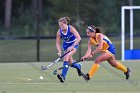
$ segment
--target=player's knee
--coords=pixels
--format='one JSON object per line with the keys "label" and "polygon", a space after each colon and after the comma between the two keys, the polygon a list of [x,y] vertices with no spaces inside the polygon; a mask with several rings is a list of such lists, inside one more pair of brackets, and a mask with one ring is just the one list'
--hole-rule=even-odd
{"label": "player's knee", "polygon": [[63,59],[68,61],[70,57],[70,55],[68,53]]}
{"label": "player's knee", "polygon": [[116,67],[116,65],[115,64],[111,64],[112,67]]}
{"label": "player's knee", "polygon": [[97,64],[101,63],[101,60],[100,59],[96,59],[95,62]]}
{"label": "player's knee", "polygon": [[111,63],[109,64],[113,67],[117,67],[117,64],[115,63]]}

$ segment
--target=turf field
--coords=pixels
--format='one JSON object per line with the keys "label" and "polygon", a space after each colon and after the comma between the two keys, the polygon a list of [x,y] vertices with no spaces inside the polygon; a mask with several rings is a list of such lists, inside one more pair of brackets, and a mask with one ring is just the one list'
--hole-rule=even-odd
{"label": "turf field", "polygon": [[[93,78],[88,82],[86,82],[83,78],[78,76],[76,70],[72,68],[69,68],[69,71],[67,77],[66,82],[62,84],[57,80],[56,76],[52,73],[54,70],[62,65],[62,62],[56,64],[47,71],[46,72],[42,72],[40,71],[40,67],[41,65],[50,64],[47,62],[42,62],[36,63],[38,62],[26,63],[0,63],[0,93],[140,93],[140,70],[139,72],[140,61],[126,61],[128,62],[123,62],[124,65],[131,67],[132,71],[131,77],[130,80],[126,81],[124,76],[122,72],[112,67],[106,62],[102,63],[100,66],[100,68]],[[83,72],[85,72],[85,73],[89,70],[92,63],[91,61],[86,61],[88,62],[81,63],[83,68]],[[43,80],[39,80],[39,76],[43,76],[44,78]]]}

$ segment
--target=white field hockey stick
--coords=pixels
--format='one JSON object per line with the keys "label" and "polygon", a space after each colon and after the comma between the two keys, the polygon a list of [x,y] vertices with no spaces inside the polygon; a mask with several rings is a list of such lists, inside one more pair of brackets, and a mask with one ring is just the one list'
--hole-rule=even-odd
{"label": "white field hockey stick", "polygon": [[68,52],[67,52],[58,58],[48,65],[46,66],[41,66],[41,70],[47,70],[48,69],[56,63],[62,58],[70,52],[69,50]]}

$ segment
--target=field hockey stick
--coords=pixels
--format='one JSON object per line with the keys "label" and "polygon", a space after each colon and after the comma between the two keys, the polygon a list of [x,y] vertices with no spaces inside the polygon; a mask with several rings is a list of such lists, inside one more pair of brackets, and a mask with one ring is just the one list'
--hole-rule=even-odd
{"label": "field hockey stick", "polygon": [[[85,79],[87,83],[89,81],[85,78],[85,74],[82,72],[81,71],[81,75],[84,79],[84,81]],[[79,61],[72,63],[75,64],[85,60],[87,60],[87,58],[84,58],[84,60],[83,59],[77,60]]]}
{"label": "field hockey stick", "polygon": [[[63,69],[63,67],[59,67],[59,68],[53,71],[53,75],[57,75],[59,71]],[[81,71],[81,75],[84,79],[84,81],[85,79],[87,83],[89,81],[85,78],[85,74],[82,72]],[[85,60],[81,59],[75,62],[72,63],[74,64],[78,63]],[[87,58],[84,59],[87,60]],[[71,64],[70,63],[70,65],[71,65]]]}
{"label": "field hockey stick", "polygon": [[81,59],[77,61],[72,63],[73,64],[79,63],[80,62],[84,60],[82,59]]}
{"label": "field hockey stick", "polygon": [[53,75],[57,75],[59,71],[63,69],[63,67],[59,67],[59,68],[53,71]]}
{"label": "field hockey stick", "polygon": [[[59,71],[63,69],[63,67],[59,67],[59,68],[53,71],[53,75],[57,75]],[[73,64],[79,63],[80,62],[84,60],[81,59],[77,61],[72,63]],[[70,63],[70,65],[71,65],[71,64]]]}
{"label": "field hockey stick", "polygon": [[48,65],[46,66],[41,66],[41,70],[47,70],[48,69],[56,63],[62,58],[70,52],[69,50],[68,52],[67,52],[58,58]]}

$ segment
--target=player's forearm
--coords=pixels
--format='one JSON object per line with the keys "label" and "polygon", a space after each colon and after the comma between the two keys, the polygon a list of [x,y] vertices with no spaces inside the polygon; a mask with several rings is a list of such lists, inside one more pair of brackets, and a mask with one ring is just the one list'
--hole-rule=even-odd
{"label": "player's forearm", "polygon": [[90,55],[91,54],[91,50],[87,50],[84,56],[86,57]]}
{"label": "player's forearm", "polygon": [[93,56],[101,51],[101,48],[96,48],[95,50],[91,52],[92,56]]}
{"label": "player's forearm", "polygon": [[79,43],[81,40],[81,38],[77,38],[73,45],[74,46],[78,44],[79,44]]}
{"label": "player's forearm", "polygon": [[60,44],[56,43],[56,46],[58,53],[62,52],[61,49]]}

